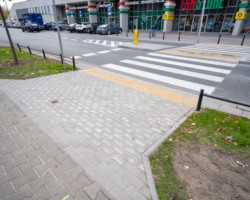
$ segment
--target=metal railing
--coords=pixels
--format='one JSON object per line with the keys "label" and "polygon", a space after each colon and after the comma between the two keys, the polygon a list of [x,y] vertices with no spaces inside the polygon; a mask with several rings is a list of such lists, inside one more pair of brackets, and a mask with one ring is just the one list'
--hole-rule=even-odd
{"label": "metal railing", "polygon": [[201,106],[203,98],[203,96],[204,96],[215,99],[227,102],[232,103],[243,106],[250,107],[250,105],[243,103],[230,100],[218,97],[217,97],[210,95],[204,93],[204,89],[201,89],[200,92],[198,102],[197,104],[196,111],[200,111]]}
{"label": "metal railing", "polygon": [[[46,53],[44,49],[40,50],[39,49],[31,48],[28,46],[22,46],[18,44],[20,43],[17,43],[17,48],[18,46],[19,51],[25,51],[30,53],[31,56],[34,53],[36,53],[36,55],[40,56],[37,52],[41,54],[41,58],[42,57],[45,59],[49,58],[54,59],[59,61],[63,64],[62,56],[61,52],[59,55],[54,53],[49,52],[47,51]],[[74,56],[72,57],[64,57],[65,60],[67,64],[71,64],[73,65],[73,69],[75,72],[76,68],[76,65]]]}

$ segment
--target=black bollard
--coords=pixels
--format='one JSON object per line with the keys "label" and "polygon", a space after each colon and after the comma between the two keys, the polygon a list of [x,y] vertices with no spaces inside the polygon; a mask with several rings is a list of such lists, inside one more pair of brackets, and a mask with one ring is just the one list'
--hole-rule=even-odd
{"label": "black bollard", "polygon": [[201,88],[200,93],[197,106],[196,111],[200,111],[201,106],[204,93],[204,90],[202,89]]}
{"label": "black bollard", "polygon": [[42,49],[42,51],[44,59],[46,59],[45,51]]}
{"label": "black bollard", "polygon": [[75,63],[75,59],[73,55],[72,59],[73,63],[73,69],[75,72],[76,68]]}
{"label": "black bollard", "polygon": [[32,54],[31,50],[29,46],[27,46],[27,47],[29,51],[30,55],[32,55]]}
{"label": "black bollard", "polygon": [[60,52],[61,63],[63,64],[63,60],[62,55]]}
{"label": "black bollard", "polygon": [[181,32],[179,32],[178,42],[179,41],[180,41]]}
{"label": "black bollard", "polygon": [[221,43],[220,42],[221,34],[220,34],[218,39],[217,44]]}
{"label": "black bollard", "polygon": [[17,43],[18,48],[21,53],[21,48],[19,44]]}
{"label": "black bollard", "polygon": [[245,36],[244,34],[241,44],[241,46],[243,46],[245,38]]}

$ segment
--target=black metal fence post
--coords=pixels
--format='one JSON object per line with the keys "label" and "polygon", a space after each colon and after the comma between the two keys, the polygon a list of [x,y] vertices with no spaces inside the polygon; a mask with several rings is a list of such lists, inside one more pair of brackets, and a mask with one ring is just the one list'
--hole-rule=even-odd
{"label": "black metal fence post", "polygon": [[200,93],[197,106],[196,111],[200,111],[201,106],[204,93],[204,90],[202,89],[201,88]]}
{"label": "black metal fence post", "polygon": [[29,51],[30,55],[32,55],[32,54],[31,50],[29,46],[27,46],[27,47]]}
{"label": "black metal fence post", "polygon": [[218,45],[220,43],[221,35],[220,33],[217,43]]}
{"label": "black metal fence post", "polygon": [[149,39],[151,39],[151,31],[150,29],[149,35]]}
{"label": "black metal fence post", "polygon": [[17,43],[18,48],[21,53],[21,48],[19,44]]}
{"label": "black metal fence post", "polygon": [[73,55],[72,59],[73,63],[73,69],[75,72],[76,68],[75,63],[75,59]]}
{"label": "black metal fence post", "polygon": [[45,51],[42,49],[42,51],[44,59],[46,59]]}
{"label": "black metal fence post", "polygon": [[179,32],[178,42],[179,41],[180,41],[181,32]]}
{"label": "black metal fence post", "polygon": [[241,46],[243,46],[245,38],[245,36],[244,34],[241,44]]}
{"label": "black metal fence post", "polygon": [[163,32],[163,41],[165,38],[165,32]]}
{"label": "black metal fence post", "polygon": [[61,63],[63,64],[63,60],[62,55],[60,52]]}

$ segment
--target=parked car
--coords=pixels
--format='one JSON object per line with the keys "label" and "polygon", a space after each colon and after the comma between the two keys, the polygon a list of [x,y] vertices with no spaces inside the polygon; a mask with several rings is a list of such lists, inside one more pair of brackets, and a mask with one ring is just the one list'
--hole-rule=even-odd
{"label": "parked car", "polygon": [[108,35],[113,33],[117,34],[122,32],[122,29],[117,25],[119,24],[115,24],[111,23],[112,24],[104,24],[99,26],[96,31],[97,34],[108,34]]}
{"label": "parked car", "polygon": [[92,24],[88,24],[87,27],[87,32],[91,34],[93,33],[97,33],[96,32],[98,25],[97,23],[90,23]]}
{"label": "parked car", "polygon": [[27,23],[22,26],[22,30],[23,32],[26,31],[32,32],[35,31],[39,32],[40,31],[39,26],[38,24],[34,23]]}
{"label": "parked car", "polygon": [[[64,22],[58,22],[58,26],[60,31],[63,30],[65,30],[67,28],[68,24]],[[57,30],[57,28],[56,23],[53,23],[52,26],[52,30],[58,31]]]}
{"label": "parked car", "polygon": [[45,23],[44,25],[44,29],[47,30],[51,30],[52,28],[52,24],[54,23],[50,22],[49,23]]}
{"label": "parked car", "polygon": [[19,22],[15,22],[12,27],[15,28],[21,28],[21,23]]}
{"label": "parked car", "polygon": [[7,27],[11,28],[12,27],[13,27],[14,22],[7,22]]}
{"label": "parked car", "polygon": [[77,23],[72,24],[68,25],[68,28],[67,26],[66,30],[72,32],[70,33],[75,32],[76,32],[76,27]]}
{"label": "parked car", "polygon": [[88,24],[89,23],[78,23],[76,26],[76,32],[83,32],[83,33],[87,32]]}

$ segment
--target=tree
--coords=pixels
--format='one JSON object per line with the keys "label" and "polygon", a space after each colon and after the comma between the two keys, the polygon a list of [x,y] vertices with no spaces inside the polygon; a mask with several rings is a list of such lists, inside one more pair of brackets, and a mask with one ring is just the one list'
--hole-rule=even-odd
{"label": "tree", "polygon": [[[2,11],[5,19],[9,18],[8,17],[8,10],[2,7]],[[0,16],[1,21],[2,19],[1,14]]]}

